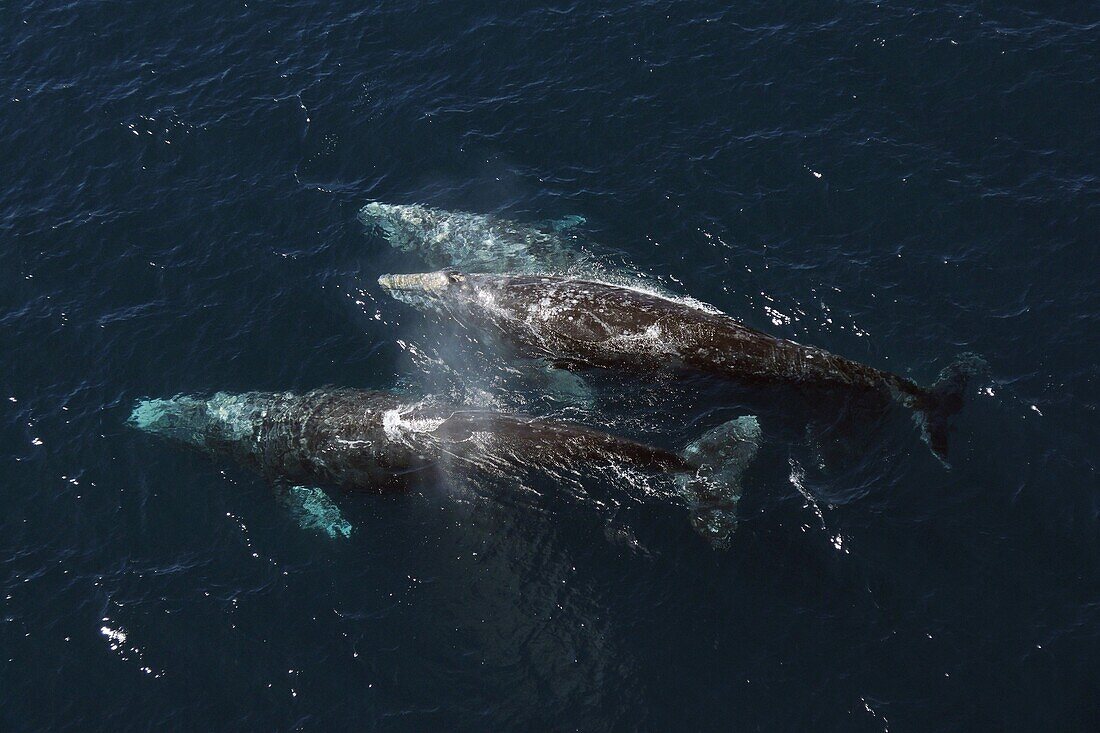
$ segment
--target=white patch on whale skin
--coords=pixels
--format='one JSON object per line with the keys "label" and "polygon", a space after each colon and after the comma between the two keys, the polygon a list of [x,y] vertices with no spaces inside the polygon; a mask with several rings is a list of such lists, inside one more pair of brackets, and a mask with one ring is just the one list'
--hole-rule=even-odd
{"label": "white patch on whale skin", "polygon": [[336,438],[335,442],[350,448],[358,448],[363,447],[368,448],[372,446],[372,442],[368,440],[352,440],[341,438]]}
{"label": "white patch on whale skin", "polygon": [[614,335],[606,340],[605,344],[613,350],[623,350],[633,352],[647,351],[651,354],[658,355],[676,356],[679,352],[680,344],[667,340],[659,324],[655,323],[650,325],[641,331]]}
{"label": "white patch on whale skin", "polygon": [[[616,281],[612,280],[594,279],[591,282],[609,287],[641,293],[668,302],[672,302],[713,315],[728,315],[716,307],[710,304],[687,295],[675,294],[650,286],[650,283],[640,284],[632,280]],[[589,295],[590,291],[584,290],[584,294]]]}
{"label": "white patch on whale skin", "polygon": [[686,295],[668,293],[638,282],[634,279],[626,278],[609,279],[585,277],[565,277],[557,280],[545,278],[540,283],[550,287],[555,294],[563,292],[564,306],[580,307],[582,296],[586,301],[592,297],[592,291],[586,286],[593,284],[640,293],[664,301],[686,306],[692,309],[713,315],[729,315],[710,304]]}
{"label": "white patch on whale skin", "polygon": [[[541,300],[536,303],[531,303],[528,307],[525,322],[528,326],[536,327],[535,320],[539,321],[546,322],[553,318],[557,317],[571,305],[568,301],[563,303],[556,303],[549,297],[544,296]],[[573,316],[568,316],[568,320],[573,320]]]}
{"label": "white patch on whale skin", "polygon": [[477,299],[480,304],[487,308],[492,309],[496,307],[496,299],[493,293],[487,290],[478,289],[477,294]]}
{"label": "white patch on whale skin", "polygon": [[514,320],[515,315],[506,308],[501,306],[497,301],[496,295],[489,289],[478,288],[474,298],[476,305],[497,318],[506,321]]}
{"label": "white patch on whale skin", "polygon": [[442,417],[419,417],[412,414],[423,405],[419,403],[387,410],[383,413],[382,422],[385,435],[392,440],[402,440],[410,435],[434,432],[447,419]]}
{"label": "white patch on whale skin", "polygon": [[222,425],[228,438],[232,440],[239,440],[253,433],[253,425],[251,417],[252,409],[241,396],[221,392],[215,394],[207,403],[211,417]]}
{"label": "white patch on whale skin", "polygon": [[630,290],[669,302],[675,303],[713,315],[728,315],[714,306],[686,295],[672,295],[668,293],[636,285],[599,281],[594,281],[603,285],[626,290]]}

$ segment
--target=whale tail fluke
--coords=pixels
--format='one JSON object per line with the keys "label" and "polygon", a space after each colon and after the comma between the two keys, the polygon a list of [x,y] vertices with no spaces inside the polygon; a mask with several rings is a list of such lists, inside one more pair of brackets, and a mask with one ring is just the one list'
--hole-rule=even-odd
{"label": "whale tail fluke", "polygon": [[757,454],[761,441],[761,431],[757,417],[749,415],[739,417],[714,428],[686,446],[681,454],[685,461],[696,469],[696,473],[685,488],[691,512],[692,527],[717,549],[725,548],[736,525],[736,508],[742,492],[742,475]]}
{"label": "whale tail fluke", "polygon": [[962,410],[965,392],[969,383],[988,369],[988,365],[982,357],[972,353],[964,353],[940,373],[938,380],[918,397],[914,406],[921,425],[924,438],[935,455],[947,465],[948,439],[950,429],[950,418]]}

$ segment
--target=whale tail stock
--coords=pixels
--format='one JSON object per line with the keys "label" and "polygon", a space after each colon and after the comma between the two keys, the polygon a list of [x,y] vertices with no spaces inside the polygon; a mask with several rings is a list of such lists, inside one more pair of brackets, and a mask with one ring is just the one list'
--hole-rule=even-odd
{"label": "whale tail stock", "polygon": [[979,376],[988,368],[988,364],[979,355],[967,352],[961,355],[941,372],[937,381],[930,387],[916,395],[912,404],[922,428],[924,438],[935,455],[946,464],[951,417],[960,412],[963,406],[965,391],[971,380]]}
{"label": "whale tail stock", "polygon": [[741,479],[745,470],[757,454],[761,441],[761,430],[756,416],[749,415],[739,417],[715,427],[687,445],[681,452],[682,459],[697,472],[687,482],[684,488],[691,512],[692,527],[716,549],[726,548],[736,524],[736,508],[742,492]]}

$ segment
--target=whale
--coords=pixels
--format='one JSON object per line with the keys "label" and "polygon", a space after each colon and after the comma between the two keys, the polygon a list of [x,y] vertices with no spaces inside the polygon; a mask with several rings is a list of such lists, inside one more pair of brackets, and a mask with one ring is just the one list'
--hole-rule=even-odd
{"label": "whale", "polygon": [[309,502],[325,504],[323,490],[339,489],[375,493],[402,491],[438,476],[438,470],[483,471],[507,475],[542,469],[583,473],[598,464],[635,472],[673,476],[679,497],[689,508],[692,526],[715,547],[725,546],[734,528],[743,472],[758,450],[761,432],[754,416],[743,416],[714,427],[677,452],[572,422],[461,406],[384,391],[349,389],[320,389],[303,393],[277,392],[217,393],[208,397],[185,396],[137,401],[128,421],[131,427],[207,454],[235,461],[278,486],[301,491]]}
{"label": "whale", "polygon": [[380,235],[395,249],[416,254],[429,268],[453,267],[477,271],[565,273],[590,263],[588,255],[578,246],[571,231],[586,221],[583,217],[575,215],[530,225],[491,215],[445,210],[418,204],[394,204],[371,202],[360,209],[359,218],[369,232]]}
{"label": "whale", "polygon": [[810,346],[759,331],[708,305],[622,285],[560,276],[480,273],[446,270],[438,272],[382,275],[378,284],[398,300],[454,319],[462,325],[505,338],[534,355],[568,368],[602,368],[634,373],[699,372],[747,384],[784,384],[835,389],[896,399],[913,410],[932,451],[946,463],[950,417],[961,410],[967,381],[985,366],[980,357],[967,353],[943,371],[934,385],[925,388],[910,379]]}

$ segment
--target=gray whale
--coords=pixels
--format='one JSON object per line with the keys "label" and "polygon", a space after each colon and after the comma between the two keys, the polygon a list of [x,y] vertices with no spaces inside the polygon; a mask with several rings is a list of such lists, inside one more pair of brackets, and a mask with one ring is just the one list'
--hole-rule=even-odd
{"label": "gray whale", "polygon": [[381,276],[379,283],[397,298],[415,305],[443,311],[463,323],[500,335],[534,353],[559,364],[648,372],[674,368],[698,371],[742,382],[805,385],[859,391],[898,399],[918,414],[930,447],[943,460],[947,454],[948,417],[960,410],[966,381],[981,366],[979,358],[970,355],[948,368],[934,386],[925,388],[911,380],[825,351],[756,330],[713,308],[619,285],[554,276],[479,274],[443,271],[439,272]]}
{"label": "gray whale", "polygon": [[379,391],[337,389],[312,391],[303,394],[254,392],[239,394],[218,393],[208,398],[182,397],[138,401],[128,422],[132,427],[214,455],[230,458],[280,485],[330,486],[359,491],[380,492],[404,489],[423,472],[441,464],[458,469],[528,470],[543,467],[582,471],[598,462],[644,472],[675,475],[697,530],[715,545],[724,544],[732,530],[742,471],[755,454],[761,434],[754,418],[744,417],[719,425],[678,453],[577,424],[492,411],[448,406]]}

